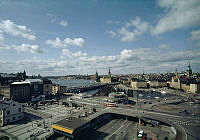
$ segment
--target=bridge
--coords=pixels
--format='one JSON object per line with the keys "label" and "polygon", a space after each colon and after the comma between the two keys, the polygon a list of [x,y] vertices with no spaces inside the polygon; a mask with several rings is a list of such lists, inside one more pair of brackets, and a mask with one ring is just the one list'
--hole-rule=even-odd
{"label": "bridge", "polygon": [[85,91],[98,89],[102,87],[104,87],[108,85],[114,85],[119,83],[94,83],[96,84],[86,86],[72,87],[67,88],[66,91],[68,93],[78,93],[85,92]]}

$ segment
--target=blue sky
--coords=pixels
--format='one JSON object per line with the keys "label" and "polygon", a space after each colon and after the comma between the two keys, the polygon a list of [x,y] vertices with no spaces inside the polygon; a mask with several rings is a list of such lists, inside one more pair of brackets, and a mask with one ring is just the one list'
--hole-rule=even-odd
{"label": "blue sky", "polygon": [[155,72],[173,72],[177,67],[179,71],[186,70],[189,58],[194,72],[200,72],[200,15],[200,0],[194,0],[134,0],[61,0],[57,1],[53,0],[1,0],[0,5],[0,72],[16,72],[26,70],[29,75],[35,74],[50,75],[83,74],[93,74],[96,70],[101,74],[106,74],[110,66],[113,74],[140,73],[144,72],[148,73]]}

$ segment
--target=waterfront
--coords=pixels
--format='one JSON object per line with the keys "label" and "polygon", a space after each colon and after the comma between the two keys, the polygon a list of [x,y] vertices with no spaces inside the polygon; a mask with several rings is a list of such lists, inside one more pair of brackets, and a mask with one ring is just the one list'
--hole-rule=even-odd
{"label": "waterfront", "polygon": [[64,80],[58,79],[49,79],[55,84],[59,84],[61,86],[66,86],[67,88],[71,87],[75,87],[86,86],[93,85],[95,82],[93,80],[89,80],[77,79]]}

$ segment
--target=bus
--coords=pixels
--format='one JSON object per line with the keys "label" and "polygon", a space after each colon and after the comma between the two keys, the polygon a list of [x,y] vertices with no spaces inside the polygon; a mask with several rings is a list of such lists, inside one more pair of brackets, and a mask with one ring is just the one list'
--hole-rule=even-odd
{"label": "bus", "polygon": [[106,103],[108,104],[104,104],[104,106],[109,107],[117,107],[116,103]]}

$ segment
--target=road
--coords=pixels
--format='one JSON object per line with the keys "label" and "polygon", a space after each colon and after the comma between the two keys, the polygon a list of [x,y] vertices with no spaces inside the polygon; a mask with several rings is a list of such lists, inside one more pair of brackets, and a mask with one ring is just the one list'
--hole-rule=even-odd
{"label": "road", "polygon": [[[161,104],[166,102],[169,103],[177,102],[181,101],[181,99],[175,98],[176,99],[171,98],[170,100],[163,100],[159,102],[156,102],[152,104],[147,104],[145,107],[145,109],[139,108],[138,111],[140,115],[145,117],[149,117],[160,120],[167,123],[176,125],[180,130],[179,129],[179,133],[181,132],[179,139],[181,136],[181,139],[185,138],[185,139],[193,137],[198,138],[200,139],[200,117],[197,117],[189,115],[185,115],[177,113],[166,113],[147,110],[150,109],[152,105]],[[87,103],[89,105],[96,104],[93,106],[97,107],[98,106],[100,108],[105,108],[102,104],[103,102],[99,100],[85,99],[77,99],[73,100],[76,102]],[[136,107],[131,108],[127,108],[127,106],[126,105],[118,104],[118,107],[116,108],[112,108],[112,110],[119,110],[125,112],[132,112],[136,115],[137,111]]]}

